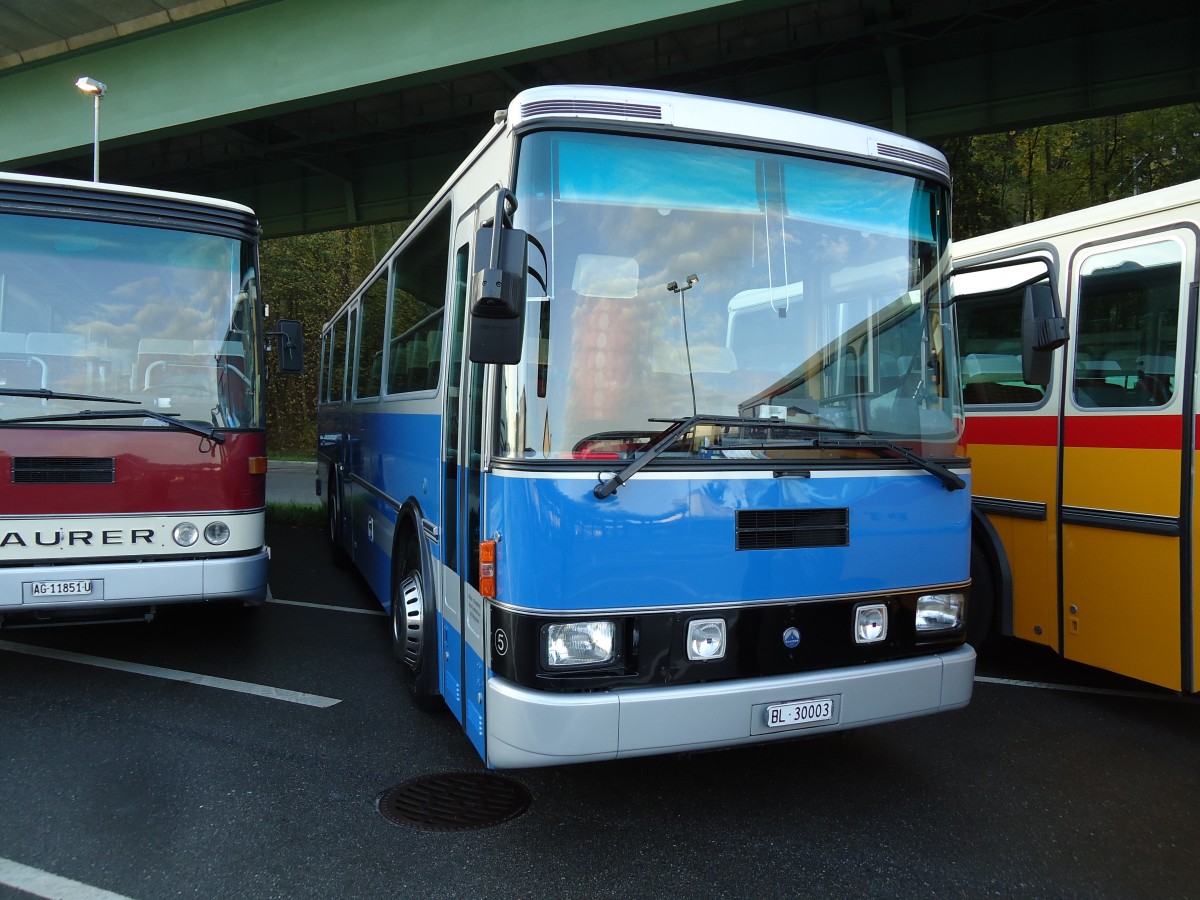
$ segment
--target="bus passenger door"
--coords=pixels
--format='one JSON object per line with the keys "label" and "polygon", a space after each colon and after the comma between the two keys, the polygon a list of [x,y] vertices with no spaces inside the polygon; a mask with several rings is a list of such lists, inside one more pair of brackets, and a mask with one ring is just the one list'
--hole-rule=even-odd
{"label": "bus passenger door", "polygon": [[456,227],[453,248],[453,283],[450,316],[451,329],[443,422],[443,494],[442,499],[443,609],[440,618],[441,666],[441,691],[449,707],[462,724],[481,756],[486,759],[483,710],[484,677],[484,615],[478,580],[482,430],[483,366],[468,362],[466,351],[466,322],[476,216],[473,210]]}
{"label": "bus passenger door", "polygon": [[1067,658],[1176,690],[1191,688],[1191,598],[1190,545],[1194,401],[1186,360],[1195,359],[1193,314],[1188,308],[1195,267],[1195,236],[1183,229],[1082,249],[1071,261],[1072,338],[1069,347],[1062,448],[1061,543],[1062,574],[1061,649]]}
{"label": "bus passenger door", "polygon": [[318,444],[321,452],[327,459],[329,467],[323,474],[328,482],[325,486],[329,515],[329,538],[335,548],[348,554],[349,546],[345,521],[345,496],[344,487],[346,473],[349,419],[347,402],[348,356],[350,349],[348,333],[354,326],[354,315],[351,310],[339,316],[328,333],[329,353],[327,368],[327,380],[323,388],[324,405],[320,407]]}
{"label": "bus passenger door", "polygon": [[1037,350],[1027,338],[1027,288],[1051,291],[1052,261],[1041,252],[1012,258],[999,266],[981,266],[973,273],[956,275],[956,312],[967,418],[966,441],[973,463],[973,504],[987,514],[1011,566],[1012,608],[1001,607],[998,625],[1001,632],[1059,649],[1059,573],[1057,531],[1060,452],[1058,442],[1060,397],[1056,373],[1062,366],[1063,350]]}

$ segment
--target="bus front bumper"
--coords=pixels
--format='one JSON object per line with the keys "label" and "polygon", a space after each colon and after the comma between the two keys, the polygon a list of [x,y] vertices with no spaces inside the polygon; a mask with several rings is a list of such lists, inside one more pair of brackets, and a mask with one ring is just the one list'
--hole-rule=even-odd
{"label": "bus front bumper", "polygon": [[[793,675],[696,685],[621,690],[590,694],[549,693],[527,689],[494,675],[487,682],[487,763],[494,768],[515,768],[597,761],[654,754],[718,748],[862,727],[965,707],[971,699],[976,655],[973,647],[967,645],[941,654],[832,670],[828,669]],[[825,698],[833,701],[834,714],[831,721],[773,728],[767,725],[769,707]]]}
{"label": "bus front bumper", "polygon": [[[121,563],[97,562],[66,566],[31,565],[0,569],[0,616],[70,610],[103,612],[114,608],[196,602],[238,601],[250,604],[261,603],[266,599],[268,552],[265,548],[245,556]],[[88,593],[62,594],[41,594],[35,586],[68,584],[89,585]]]}

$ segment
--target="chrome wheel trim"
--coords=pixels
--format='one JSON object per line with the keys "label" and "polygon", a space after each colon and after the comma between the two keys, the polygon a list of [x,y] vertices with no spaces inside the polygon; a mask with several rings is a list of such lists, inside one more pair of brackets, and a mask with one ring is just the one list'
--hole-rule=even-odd
{"label": "chrome wheel trim", "polygon": [[416,673],[420,660],[424,641],[423,592],[421,586],[419,572],[409,572],[404,576],[399,589],[399,607],[393,610],[393,637],[397,645],[403,647],[403,661],[412,672]]}

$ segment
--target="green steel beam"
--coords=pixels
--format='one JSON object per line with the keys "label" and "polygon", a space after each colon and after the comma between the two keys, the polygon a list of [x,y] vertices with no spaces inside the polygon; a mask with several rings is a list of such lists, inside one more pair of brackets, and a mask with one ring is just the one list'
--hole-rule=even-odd
{"label": "green steel beam", "polygon": [[274,0],[124,42],[101,45],[94,50],[0,72],[0,105],[4,123],[3,160],[27,165],[91,144],[91,104],[72,85],[84,73],[109,85],[101,109],[101,140],[121,144],[148,135],[196,129],[197,125],[237,121],[254,115],[382,90],[468,68],[479,68],[484,60],[504,61],[547,52],[549,47],[645,27],[680,16],[709,15],[734,7],[755,8],[764,5],[730,0],[617,0],[569,4],[552,0],[336,0]]}

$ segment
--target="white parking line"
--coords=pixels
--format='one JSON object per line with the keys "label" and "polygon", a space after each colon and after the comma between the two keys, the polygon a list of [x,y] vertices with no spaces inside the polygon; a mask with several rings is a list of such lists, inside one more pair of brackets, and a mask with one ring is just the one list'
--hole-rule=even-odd
{"label": "white parking line", "polygon": [[331,611],[386,617],[388,614],[382,610],[354,608],[308,602],[277,599],[269,595],[267,602],[273,604],[312,608]]}
{"label": "white parking line", "polygon": [[131,900],[128,897],[53,874],[0,857],[0,886],[10,887],[38,897],[60,900]]}
{"label": "white parking line", "polygon": [[279,688],[171,669],[81,654],[68,651],[4,641],[0,641],[0,650],[77,663],[242,693],[319,708],[326,708],[341,702],[337,699]]}
{"label": "white parking line", "polygon": [[977,675],[973,680],[978,683],[999,684],[1030,688],[1094,694],[1142,699],[1182,702],[1195,702],[1187,698],[1172,694],[1158,694],[1149,692],[1109,689],[1021,680]]}

